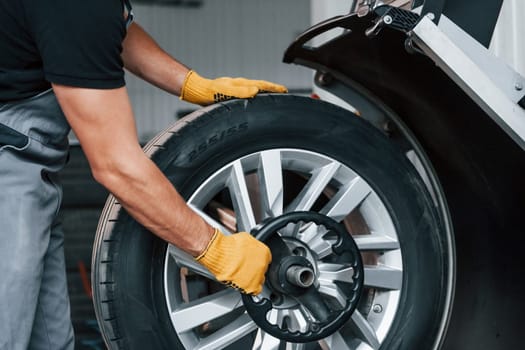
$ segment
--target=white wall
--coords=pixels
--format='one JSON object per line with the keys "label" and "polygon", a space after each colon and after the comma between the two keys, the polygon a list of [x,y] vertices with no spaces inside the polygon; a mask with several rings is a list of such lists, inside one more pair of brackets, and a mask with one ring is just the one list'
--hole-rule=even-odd
{"label": "white wall", "polygon": [[[348,0],[311,0],[311,24],[313,25],[325,20],[339,15],[343,15],[349,13],[352,6],[352,1]],[[349,109],[353,111],[354,109],[344,101],[320,88],[314,86],[313,89],[314,93],[318,95],[322,100],[330,102]],[[339,28],[314,38],[313,45],[319,45],[341,34],[344,30]]]}
{"label": "white wall", "polygon": [[503,6],[498,21],[492,42],[490,47],[494,54],[500,57],[523,76],[525,76],[525,22],[522,20],[525,15],[525,0],[504,0]]}
{"label": "white wall", "polygon": [[348,13],[350,9],[352,4],[351,0],[310,0],[311,12],[311,20],[313,25],[321,21],[338,15],[342,15]]}
{"label": "white wall", "polygon": [[[275,81],[286,85],[291,89],[306,89],[311,87],[312,83],[311,71],[304,68],[282,63],[282,57],[285,49],[296,36],[310,25],[310,4],[308,0],[205,0],[201,8],[190,8],[155,5],[134,5],[135,18],[159,43],[169,53],[204,76],[208,77],[227,76],[240,76]],[[146,84],[128,73],[126,78],[135,113],[140,140],[145,141],[175,121],[175,114],[182,109],[192,109],[197,108]]]}

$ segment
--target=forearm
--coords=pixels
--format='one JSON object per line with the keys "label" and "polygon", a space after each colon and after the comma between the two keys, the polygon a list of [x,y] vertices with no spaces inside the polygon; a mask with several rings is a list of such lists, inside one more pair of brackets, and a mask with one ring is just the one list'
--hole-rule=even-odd
{"label": "forearm", "polygon": [[95,178],[117,197],[126,210],[139,222],[153,233],[193,255],[200,253],[206,246],[213,232],[212,228],[188,207],[172,185],[154,164],[142,151],[138,142],[133,116],[126,89],[100,90],[67,87],[52,84],[61,106],[71,126],[79,139]]}
{"label": "forearm", "polygon": [[133,23],[128,29],[127,35],[123,43],[123,49],[122,56],[126,69],[143,79],[160,88],[168,92],[176,95],[180,95],[183,82],[189,70],[188,68],[165,52],[154,40],[151,36],[142,29],[137,23]]}
{"label": "forearm", "polygon": [[126,154],[125,158],[120,155],[108,155],[114,158],[106,169],[99,169],[94,172],[96,179],[110,191],[119,201],[130,215],[132,216],[146,228],[161,238],[196,256],[203,250],[213,233],[213,229],[208,225],[187,206],[185,202],[172,185],[150,159],[148,159],[140,149],[132,155]]}

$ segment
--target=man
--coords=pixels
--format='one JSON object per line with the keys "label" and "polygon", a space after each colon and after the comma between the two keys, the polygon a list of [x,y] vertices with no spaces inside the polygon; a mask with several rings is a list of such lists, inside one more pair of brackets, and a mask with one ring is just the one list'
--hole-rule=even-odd
{"label": "man", "polygon": [[0,0],[0,252],[2,279],[0,286],[0,349],[73,349],[73,338],[66,284],[61,227],[55,220],[62,195],[56,176],[67,158],[67,137],[70,126],[74,130],[88,159],[94,177],[114,195],[132,216],[153,233],[193,255],[221,281],[247,293],[256,294],[260,292],[271,256],[267,247],[246,233],[225,236],[206,223],[190,209],[162,173],[143,153],[138,143],[132,111],[125,86],[123,67],[153,84],[190,102],[204,105],[234,97],[245,98],[254,97],[259,91],[286,92],[285,87],[266,82],[225,78],[210,80],[201,77],[166,54],[138,24],[131,22],[130,6],[119,0],[73,1],[69,0]]}

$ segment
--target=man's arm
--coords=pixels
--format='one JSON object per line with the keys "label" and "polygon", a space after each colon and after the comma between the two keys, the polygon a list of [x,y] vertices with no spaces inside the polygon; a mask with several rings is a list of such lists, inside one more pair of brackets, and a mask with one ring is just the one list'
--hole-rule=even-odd
{"label": "man's arm", "polygon": [[131,107],[125,88],[102,90],[70,87],[53,84],[53,88],[61,106],[69,122],[80,142],[89,162],[94,177],[113,194],[133,217],[149,230],[165,240],[196,256],[204,250],[214,231],[208,224],[188,207],[172,185],[155,165],[143,152],[139,145]]}
{"label": "man's arm", "polygon": [[242,78],[229,78],[207,79],[198,75],[195,71],[191,71],[160,48],[158,44],[136,23],[132,23],[129,28],[123,44],[122,58],[127,69],[141,78],[166,91],[179,96],[186,101],[201,105],[207,105],[233,98],[252,98],[260,92],[269,92],[284,93],[288,90],[281,85],[262,80],[253,80]]}
{"label": "man's arm", "polygon": [[189,208],[173,186],[152,161],[143,152],[139,145],[131,107],[125,87],[106,90],[79,88],[53,84],[53,88],[63,111],[68,121],[78,138],[86,155],[95,179],[109,190],[135,219],[150,231],[165,240],[177,246],[195,257],[199,262],[210,270],[219,281],[235,287],[246,293],[257,294],[261,292],[266,270],[271,260],[271,253],[266,246],[247,233],[226,236],[213,228]]}
{"label": "man's arm", "polygon": [[[266,246],[247,233],[225,236],[210,226],[189,208],[173,186],[156,166],[143,152],[139,145],[133,115],[126,88],[108,89],[89,89],[53,84],[53,88],[63,111],[80,142],[89,162],[94,178],[115,196],[131,216],[153,233],[189,253],[212,272],[218,280],[250,294],[257,294],[261,291],[265,272],[271,259],[271,253]],[[286,88],[268,82],[255,80],[223,78],[212,80],[203,78],[174,59],[161,49],[149,35],[136,24],[132,24],[123,45],[122,57],[127,69],[156,86],[181,97],[187,101],[203,105],[217,102],[214,96],[239,97],[254,97],[260,90],[285,92]]]}
{"label": "man's arm", "polygon": [[164,90],[175,95],[180,96],[184,80],[189,71],[189,69],[172,57],[161,48],[148,33],[145,32],[138,24],[134,22],[129,26],[126,37],[123,43],[123,49],[122,56],[126,69],[139,77]]}

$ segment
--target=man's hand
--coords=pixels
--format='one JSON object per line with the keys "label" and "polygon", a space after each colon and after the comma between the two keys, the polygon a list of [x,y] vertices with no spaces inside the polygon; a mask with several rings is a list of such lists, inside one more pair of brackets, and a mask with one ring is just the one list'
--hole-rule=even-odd
{"label": "man's hand", "polygon": [[207,105],[235,98],[252,98],[260,92],[287,93],[287,88],[281,85],[261,80],[251,80],[243,78],[234,78],[224,77],[211,80],[202,77],[194,71],[190,71],[184,80],[181,93],[180,98],[185,101],[201,105]]}
{"label": "man's hand", "polygon": [[210,270],[217,280],[244,293],[255,295],[261,293],[263,284],[265,279],[265,273],[271,261],[271,254],[269,248],[248,233],[244,232],[226,236],[216,229],[214,234],[205,250],[195,259]]}

